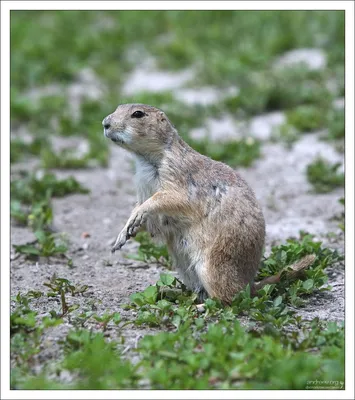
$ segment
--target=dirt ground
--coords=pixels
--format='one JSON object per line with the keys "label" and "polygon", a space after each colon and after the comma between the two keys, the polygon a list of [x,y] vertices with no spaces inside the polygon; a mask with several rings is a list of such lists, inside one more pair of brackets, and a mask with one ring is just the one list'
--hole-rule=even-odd
{"label": "dirt ground", "polygon": [[[111,256],[110,245],[125,223],[135,202],[134,173],[133,157],[112,143],[109,167],[67,171],[54,171],[60,178],[72,175],[92,192],[86,196],[77,194],[54,200],[54,228],[60,232],[65,232],[69,240],[68,257],[72,258],[75,267],[69,268],[65,260],[58,258],[42,259],[37,262],[28,261],[11,251],[11,294],[24,293],[30,290],[46,291],[44,284],[54,275],[71,280],[75,284],[89,284],[89,290],[82,295],[68,300],[81,304],[80,310],[94,310],[98,313],[118,311],[125,318],[131,318],[133,312],[122,310],[121,305],[127,302],[130,294],[140,291],[157,281],[159,274],[165,270],[162,266],[133,261],[124,257],[126,253],[134,253],[138,245],[135,241],[129,241],[122,251]],[[254,190],[263,208],[267,225],[266,252],[270,251],[271,246],[285,242],[288,237],[298,237],[301,230],[314,234],[326,246],[344,253],[344,237],[334,217],[341,213],[343,207],[337,202],[344,194],[342,188],[326,194],[315,194],[307,180],[305,171],[308,164],[320,154],[332,162],[344,162],[342,154],[336,152],[330,144],[320,140],[321,131],[301,136],[291,149],[287,149],[282,143],[265,142],[262,146],[262,157],[254,162],[252,167],[238,169]],[[317,316],[322,319],[339,321],[344,319],[344,264],[340,263],[330,268],[328,272],[331,291],[320,293],[312,297],[306,307],[297,310],[304,318],[311,319]],[[58,358],[56,343],[73,327],[70,319],[63,324],[48,331],[40,359]],[[124,330],[126,353],[133,354],[131,350],[142,336],[155,330],[128,326]],[[255,137],[267,138],[275,119],[266,114],[253,121]],[[33,234],[29,229],[12,225],[11,230],[11,244],[22,244],[33,239]],[[44,297],[33,301],[33,306],[43,316],[51,309],[59,309],[58,299]],[[117,328],[110,325],[106,335],[117,337]],[[78,139],[66,139],[67,144],[73,140],[73,147],[78,145]],[[29,165],[15,165],[13,170]]]}

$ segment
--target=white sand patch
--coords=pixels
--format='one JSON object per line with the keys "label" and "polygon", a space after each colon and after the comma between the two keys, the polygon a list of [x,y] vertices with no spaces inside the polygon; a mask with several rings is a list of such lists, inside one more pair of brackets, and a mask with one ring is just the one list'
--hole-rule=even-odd
{"label": "white sand patch", "polygon": [[218,118],[209,118],[203,127],[196,128],[190,131],[190,136],[195,139],[201,139],[208,138],[213,141],[226,141],[250,136],[260,140],[269,140],[275,128],[286,122],[286,115],[282,112],[273,112],[266,114],[260,115],[253,118],[249,121],[238,120],[227,114]]}
{"label": "white sand patch", "polygon": [[312,70],[319,70],[325,68],[327,63],[327,58],[326,54],[322,49],[312,48],[299,48],[285,53],[276,60],[274,64],[275,68],[279,68],[292,67],[297,65],[302,64],[306,66]]}
{"label": "white sand patch", "polygon": [[74,82],[70,84],[66,85],[55,83],[28,90],[24,94],[24,96],[34,102],[38,102],[44,97],[55,96],[59,96],[63,95],[68,97],[69,108],[72,116],[75,119],[79,118],[80,110],[80,106],[83,100],[87,99],[92,100],[98,100],[104,96],[105,87],[93,70],[89,68],[85,68],[78,73]]}
{"label": "white sand patch", "polygon": [[213,141],[226,141],[240,138],[246,136],[247,128],[246,122],[242,121],[236,121],[232,116],[228,115],[224,115],[219,118],[210,118],[206,120],[205,126],[193,129],[188,133],[192,138],[197,140],[201,139],[208,138]]}
{"label": "white sand patch", "polygon": [[331,217],[341,212],[342,207],[337,200],[344,195],[344,189],[340,188],[329,193],[321,194],[314,193],[312,185],[308,181],[306,173],[307,167],[316,157],[320,156],[332,163],[340,163],[344,165],[344,156],[335,151],[332,145],[318,139],[321,132],[312,134],[302,135],[300,139],[291,149],[286,149],[281,143],[271,144],[265,143],[262,148],[262,158],[256,160],[251,168],[237,168],[255,191],[264,211],[267,224],[267,243],[280,242],[292,236],[297,238],[300,229],[312,233],[322,235],[330,231],[338,232],[339,228],[336,221],[332,221]]}
{"label": "white sand patch", "polygon": [[190,69],[183,70],[179,72],[172,72],[153,70],[144,65],[137,68],[127,77],[122,89],[123,95],[133,95],[137,93],[146,91],[156,93],[179,88],[189,81],[193,79],[194,75],[194,71]]}
{"label": "white sand patch", "polygon": [[222,90],[215,87],[200,87],[202,88],[194,89],[182,88],[177,90],[174,94],[174,96],[176,99],[189,105],[198,105],[207,106],[218,103],[218,102],[227,98],[235,96],[239,93],[239,89],[236,87],[231,87],[225,90]]}
{"label": "white sand patch", "polygon": [[96,75],[93,70],[88,68],[82,70],[78,73],[76,81],[68,86],[68,99],[71,110],[74,118],[78,118],[80,113],[80,106],[83,100],[87,99],[92,100],[98,100],[103,97],[104,93],[104,86]]}
{"label": "white sand patch", "polygon": [[255,117],[250,120],[249,125],[250,134],[254,137],[261,140],[269,140],[275,128],[285,123],[286,119],[285,113],[280,111],[270,113],[261,115]]}
{"label": "white sand patch", "polygon": [[334,100],[332,104],[334,108],[339,109],[345,108],[345,99],[343,98],[338,98]]}

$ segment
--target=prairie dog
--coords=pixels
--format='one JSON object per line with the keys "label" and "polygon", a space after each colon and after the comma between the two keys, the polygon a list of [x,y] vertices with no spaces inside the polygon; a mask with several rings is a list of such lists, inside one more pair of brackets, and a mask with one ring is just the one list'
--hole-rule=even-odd
{"label": "prairie dog", "polygon": [[142,228],[146,229],[151,235],[166,244],[173,263],[184,283],[188,288],[198,293],[201,300],[209,296],[220,299],[224,304],[229,304],[238,291],[242,290],[248,283],[254,288],[254,279],[258,269],[263,250],[265,234],[265,223],[263,214],[252,190],[238,173],[228,166],[200,154],[185,143],[163,111],[152,106],[141,104],[122,104],[103,120],[104,135],[118,145],[134,154],[136,159],[136,185],[138,196],[137,204],[123,229],[119,234],[111,252],[119,249]]}

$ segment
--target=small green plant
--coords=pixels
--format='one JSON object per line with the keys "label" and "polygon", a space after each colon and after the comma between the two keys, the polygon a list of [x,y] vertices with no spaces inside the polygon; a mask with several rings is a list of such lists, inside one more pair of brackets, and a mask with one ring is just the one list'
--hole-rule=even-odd
{"label": "small green plant", "polygon": [[242,83],[240,92],[235,96],[226,100],[225,103],[226,108],[233,112],[240,109],[248,115],[256,115],[264,112],[285,109],[291,109],[298,106],[309,105],[320,105],[325,107],[329,105],[332,98],[331,94],[325,86],[323,82],[324,78],[317,72],[302,68],[294,68],[290,69],[271,71],[267,69],[250,74],[246,76]]}
{"label": "small green plant", "polygon": [[73,193],[86,193],[90,192],[81,185],[72,177],[62,180],[58,180],[54,174],[50,173],[44,173],[41,177],[39,172],[32,174],[26,174],[20,179],[12,180],[10,190],[11,198],[18,200],[26,204],[30,204],[47,198],[47,197],[61,197]]}
{"label": "small green plant", "polygon": [[134,293],[130,296],[131,304],[126,306],[127,309],[132,308],[139,311],[134,323],[137,325],[147,325],[151,326],[168,325],[178,327],[181,323],[189,318],[193,315],[197,316],[197,309],[195,303],[197,295],[186,290],[186,287],[175,277],[169,274],[161,274],[159,279],[155,285],[147,287],[143,292]]}
{"label": "small green plant", "polygon": [[307,170],[307,176],[309,181],[313,186],[315,191],[319,193],[326,193],[331,191],[336,188],[344,186],[344,179],[345,181],[344,173],[338,171],[342,165],[339,163],[332,164],[322,158],[316,158],[312,163],[308,165]]}
{"label": "small green plant", "polygon": [[217,161],[221,161],[226,163],[233,167],[238,166],[242,166],[246,167],[251,165],[255,159],[260,158],[260,142],[252,138],[241,139],[225,142],[220,142],[216,143],[209,140],[199,141],[186,138],[187,142],[197,151]]}
{"label": "small green plant", "polygon": [[48,169],[52,168],[63,169],[79,169],[91,167],[99,165],[105,167],[108,165],[108,159],[109,153],[108,148],[108,144],[101,135],[98,134],[97,129],[90,128],[89,131],[88,137],[90,148],[83,156],[76,156],[74,149],[65,149],[59,152],[49,148],[44,149],[41,153],[41,161],[42,167]]}
{"label": "small green plant", "polygon": [[[31,306],[31,300],[40,298],[44,293],[37,291],[30,291],[26,294],[17,293],[19,294],[11,299],[15,306],[10,313],[10,329],[11,351],[12,358],[17,368],[17,374],[24,376],[29,372],[29,366],[32,361],[34,356],[40,352],[40,345],[43,332],[47,328],[56,326],[62,323],[61,319],[53,320],[47,316],[40,318],[35,310]],[[12,380],[16,372],[11,372]]]}
{"label": "small green plant", "polygon": [[120,353],[117,349],[117,342],[107,342],[102,333],[93,333],[83,330],[84,331],[69,332],[68,339],[76,351],[67,352],[67,355],[62,362],[62,368],[78,376],[67,388],[76,389],[96,389],[124,389],[135,388],[138,379],[137,370],[138,366],[124,360],[120,357]]}
{"label": "small green plant", "polygon": [[49,147],[49,142],[47,138],[43,136],[39,137],[35,137],[30,143],[28,143],[20,139],[12,139],[10,146],[10,162],[12,163],[20,161],[27,155],[34,155],[39,156],[43,150],[45,148]]}
{"label": "small green plant", "polygon": [[345,198],[341,197],[343,198],[338,199],[338,203],[344,206],[344,209],[338,214],[333,216],[335,217],[331,218],[336,221],[338,221],[338,227],[344,232],[345,232]]}
{"label": "small green plant", "polygon": [[61,313],[57,313],[54,311],[51,312],[52,317],[56,318],[60,318],[73,311],[77,309],[80,306],[76,304],[68,305],[66,297],[66,294],[69,293],[73,296],[84,293],[88,288],[87,284],[82,286],[77,287],[68,280],[63,278],[57,278],[54,275],[50,281],[43,284],[52,290],[47,293],[47,297],[53,297],[60,296],[61,306]]}
{"label": "small green plant", "polygon": [[326,248],[322,248],[322,242],[313,241],[313,236],[302,231],[300,240],[288,239],[286,244],[273,247],[268,258],[263,261],[259,271],[257,279],[261,279],[276,274],[287,267],[309,254],[314,254],[316,258],[312,265],[305,270],[302,278],[294,280],[294,282],[286,281],[281,278],[281,282],[276,285],[273,296],[282,296],[283,301],[289,302],[293,305],[298,306],[303,303],[302,296],[311,294],[314,290],[326,290],[327,276],[324,270],[327,266],[331,265],[336,262],[342,260],[343,257],[336,252]]}
{"label": "small green plant", "polygon": [[104,314],[100,316],[96,314],[93,315],[93,318],[99,323],[102,328],[103,331],[106,331],[108,323],[111,321],[113,321],[115,325],[118,325],[121,321],[121,316],[118,312],[108,313],[110,312],[105,312]]}
{"label": "small green plant", "polygon": [[278,141],[284,142],[287,148],[292,148],[292,145],[299,139],[300,135],[298,130],[293,126],[288,123],[285,123],[275,128],[272,134],[271,140],[274,142],[280,142]]}
{"label": "small green plant", "polygon": [[21,122],[26,123],[31,131],[36,132],[50,129],[51,121],[56,115],[61,115],[66,106],[67,102],[65,95],[46,95],[35,100],[19,92],[16,88],[12,87],[11,90],[11,122],[16,124]]}
{"label": "small green plant", "polygon": [[16,200],[10,200],[10,212],[11,218],[12,218],[18,223],[22,225],[26,225],[27,223],[29,213],[25,210],[20,201]]}
{"label": "small green plant", "polygon": [[50,149],[45,149],[41,154],[41,161],[42,167],[48,169],[52,168],[65,169],[74,169],[87,168],[89,159],[86,155],[79,157],[75,156],[75,152],[72,150],[63,150],[59,153]]}
{"label": "small green plant", "polygon": [[51,232],[51,225],[53,217],[51,203],[51,197],[54,196],[60,197],[70,193],[86,193],[89,191],[84,188],[72,177],[62,180],[57,180],[55,175],[46,173],[40,178],[33,174],[26,175],[21,179],[15,180],[11,182],[11,216],[17,221],[23,224],[28,224],[32,229],[36,237],[36,241],[20,245],[14,245],[16,252],[23,254],[31,258],[36,258],[40,256],[46,257],[65,254],[67,250],[67,245],[62,235],[55,234]]}
{"label": "small green plant", "polygon": [[41,230],[34,232],[37,240],[33,242],[27,243],[23,245],[12,245],[17,253],[24,254],[27,258],[36,259],[41,256],[44,257],[48,257],[56,255],[64,255],[67,250],[67,245],[60,235],[50,234],[48,232]]}
{"label": "small green plant", "polygon": [[153,243],[148,232],[139,232],[134,239],[140,244],[138,250],[138,254],[128,254],[127,257],[135,260],[142,261],[147,263],[152,262],[156,262],[161,264],[167,267],[171,267],[171,261],[166,246],[162,245],[159,246]]}
{"label": "small green plant", "polygon": [[287,112],[287,122],[301,132],[310,132],[324,128],[326,125],[326,112],[321,108],[315,105],[301,105]]}
{"label": "small green plant", "polygon": [[334,109],[329,112],[327,116],[327,121],[328,133],[326,137],[324,138],[327,140],[344,140],[345,136],[345,112],[343,108],[339,108],[341,109]]}

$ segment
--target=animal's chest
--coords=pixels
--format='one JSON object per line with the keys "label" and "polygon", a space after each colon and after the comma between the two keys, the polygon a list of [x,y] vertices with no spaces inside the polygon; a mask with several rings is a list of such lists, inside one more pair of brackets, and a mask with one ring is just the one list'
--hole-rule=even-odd
{"label": "animal's chest", "polygon": [[138,158],[136,162],[136,172],[135,181],[137,190],[138,198],[138,202],[141,204],[149,198],[155,193],[159,190],[160,183],[159,180],[159,174],[157,168],[144,160]]}
{"label": "animal's chest", "polygon": [[[137,159],[136,168],[136,174],[135,178],[139,204],[143,203],[157,192],[160,188],[159,172],[154,166],[141,159]],[[167,216],[162,213],[156,213],[153,215],[148,215],[146,223],[146,230],[154,237],[158,240],[162,240],[164,241],[176,235],[180,230],[181,220]]]}

